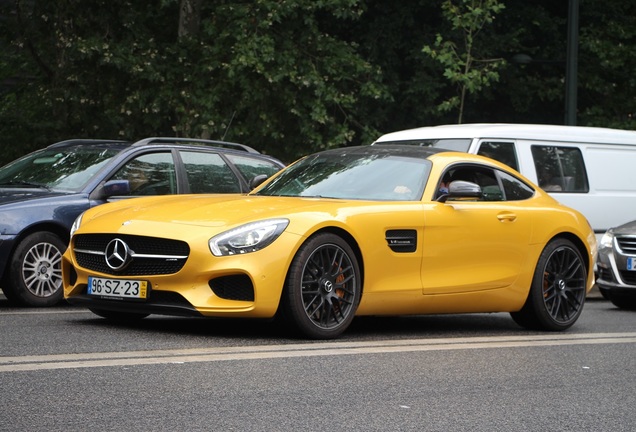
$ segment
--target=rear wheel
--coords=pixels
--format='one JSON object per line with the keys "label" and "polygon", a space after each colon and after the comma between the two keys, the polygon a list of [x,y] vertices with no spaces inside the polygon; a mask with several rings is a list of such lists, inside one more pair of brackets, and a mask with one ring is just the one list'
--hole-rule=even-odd
{"label": "rear wheel", "polygon": [[518,312],[511,313],[512,319],[525,328],[555,331],[565,330],[574,324],[582,312],[586,295],[586,289],[587,273],[583,258],[576,247],[567,239],[557,239],[550,242],[544,249],[537,263],[530,291],[524,307]]}
{"label": "rear wheel", "polygon": [[25,237],[18,245],[11,259],[8,271],[8,278],[3,287],[3,291],[9,300],[24,306],[41,307],[52,306],[60,302],[63,297],[61,266],[61,257],[67,246],[61,238],[51,232],[36,232]]}
{"label": "rear wheel", "polygon": [[361,280],[358,262],[352,249],[341,237],[328,233],[322,233],[310,238],[299,250],[291,264],[284,291],[281,306],[284,317],[304,336],[317,339],[325,339],[334,338],[341,334],[352,322],[361,297]]}

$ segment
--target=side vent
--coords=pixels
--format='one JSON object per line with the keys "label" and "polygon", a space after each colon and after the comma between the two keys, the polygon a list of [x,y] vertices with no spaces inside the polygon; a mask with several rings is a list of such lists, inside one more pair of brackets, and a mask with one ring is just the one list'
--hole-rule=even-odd
{"label": "side vent", "polygon": [[386,239],[389,247],[392,251],[400,253],[407,253],[416,251],[417,243],[417,230],[388,230],[386,233]]}

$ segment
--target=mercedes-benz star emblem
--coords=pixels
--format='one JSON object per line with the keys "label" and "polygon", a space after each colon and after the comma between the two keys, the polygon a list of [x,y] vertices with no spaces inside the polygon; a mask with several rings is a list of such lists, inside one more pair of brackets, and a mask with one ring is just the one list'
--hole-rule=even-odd
{"label": "mercedes-benz star emblem", "polygon": [[105,250],[105,259],[107,264],[111,269],[116,270],[121,270],[129,263],[130,259],[130,250],[127,244],[122,240],[118,238],[115,238],[108,243]]}

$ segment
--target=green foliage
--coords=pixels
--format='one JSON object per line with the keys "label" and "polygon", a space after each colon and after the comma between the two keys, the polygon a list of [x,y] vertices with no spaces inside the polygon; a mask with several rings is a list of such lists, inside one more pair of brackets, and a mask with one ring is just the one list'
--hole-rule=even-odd
{"label": "green foliage", "polygon": [[[16,29],[23,23],[20,37],[11,41],[26,68],[33,72],[28,96],[42,105],[30,117],[30,123],[49,119],[47,143],[65,135],[131,138],[160,135],[199,136],[240,141],[291,161],[308,152],[350,143],[355,139],[370,140],[378,131],[356,117],[356,106],[386,97],[379,69],[360,56],[356,42],[340,39],[328,32],[335,22],[352,22],[364,13],[357,0],[300,1],[208,2],[202,6],[200,33],[187,38],[177,37],[179,1],[162,0],[157,4],[127,1],[90,1],[70,0],[65,2],[18,3]],[[31,125],[21,124],[24,136]]]}
{"label": "green foliage", "polygon": [[479,43],[479,34],[484,32],[486,26],[492,24],[496,15],[504,9],[504,5],[496,0],[445,0],[442,4],[444,18],[450,23],[451,30],[448,34],[448,40],[438,33],[433,46],[425,45],[422,51],[440,63],[444,67],[443,75],[447,80],[458,88],[458,94],[452,96],[440,103],[438,109],[443,112],[458,109],[458,123],[462,123],[465,102],[467,94],[477,94],[484,88],[499,80],[499,74],[498,69],[503,66],[504,60],[500,58],[487,58],[490,47]]}
{"label": "green foliage", "polygon": [[[66,0],[62,2],[39,0],[0,1],[0,162],[7,162],[24,153],[62,139],[79,137],[133,139],[160,135],[202,137],[243,142],[288,161],[320,149],[353,144],[368,144],[382,133],[419,126],[458,122],[563,123],[567,2],[506,0],[464,0],[390,2],[375,0],[257,0],[246,2],[227,0],[187,0],[197,5],[196,26],[183,35],[179,31],[183,0]],[[631,54],[636,44],[636,4],[619,0],[580,3],[580,22],[578,124],[634,129],[636,57]],[[534,59],[525,65],[510,61],[519,53]]]}

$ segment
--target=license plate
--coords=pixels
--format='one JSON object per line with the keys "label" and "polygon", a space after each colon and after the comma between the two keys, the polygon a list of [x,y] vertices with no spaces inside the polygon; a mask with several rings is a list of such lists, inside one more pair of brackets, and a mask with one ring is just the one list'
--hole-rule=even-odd
{"label": "license plate", "polygon": [[147,281],[102,278],[94,277],[89,277],[87,293],[94,296],[133,299],[146,299],[147,295]]}
{"label": "license plate", "polygon": [[629,257],[628,259],[627,257],[627,270],[636,271],[636,258]]}

